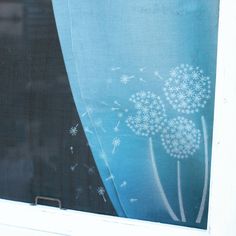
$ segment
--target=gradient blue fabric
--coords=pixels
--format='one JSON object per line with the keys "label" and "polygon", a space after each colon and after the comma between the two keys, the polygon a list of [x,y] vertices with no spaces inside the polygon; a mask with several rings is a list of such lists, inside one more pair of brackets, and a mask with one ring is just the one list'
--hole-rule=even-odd
{"label": "gradient blue fabric", "polygon": [[[203,228],[207,226],[209,186],[212,140],[216,62],[218,19],[218,0],[133,0],[129,1],[117,0],[113,1],[109,0],[96,1],[88,0],[54,0],[53,4],[57,26],[67,71],[75,103],[97,166],[107,192],[119,216]],[[103,194],[100,188],[99,194]]]}

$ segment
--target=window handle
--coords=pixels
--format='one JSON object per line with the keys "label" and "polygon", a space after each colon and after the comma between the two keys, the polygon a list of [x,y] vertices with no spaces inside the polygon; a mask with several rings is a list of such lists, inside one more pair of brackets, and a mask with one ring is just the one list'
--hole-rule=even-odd
{"label": "window handle", "polygon": [[42,196],[36,196],[35,199],[35,205],[38,205],[39,200],[44,200],[53,202],[57,202],[58,204],[58,206],[61,210],[62,208],[62,204],[60,199],[48,197]]}

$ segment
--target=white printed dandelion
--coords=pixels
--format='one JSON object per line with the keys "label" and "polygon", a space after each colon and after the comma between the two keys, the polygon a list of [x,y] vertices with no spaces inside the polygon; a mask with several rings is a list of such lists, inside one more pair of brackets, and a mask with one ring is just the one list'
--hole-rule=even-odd
{"label": "white printed dandelion", "polygon": [[70,135],[72,136],[76,136],[78,132],[78,125],[80,124],[76,124],[76,125],[71,127],[69,131]]}
{"label": "white printed dandelion", "polygon": [[162,144],[169,155],[177,159],[177,177],[178,195],[180,212],[182,221],[186,223],[186,219],[184,209],[182,196],[181,179],[181,165],[180,160],[193,156],[195,152],[199,149],[201,133],[200,132],[192,121],[182,117],[178,117],[169,121],[163,130],[161,136]]}
{"label": "white printed dandelion", "polygon": [[105,189],[102,187],[98,187],[97,190],[98,195],[102,197],[104,202],[106,202],[107,201],[105,197]]}
{"label": "white printed dandelion", "polygon": [[203,192],[198,214],[196,219],[196,223],[201,223],[203,215],[205,208],[207,194],[208,186],[209,171],[208,156],[208,138],[206,122],[204,116],[201,117],[203,131],[204,145],[205,164],[204,182]]}
{"label": "white printed dandelion", "polygon": [[198,112],[200,108],[204,108],[207,102],[210,98],[211,88],[211,82],[209,77],[205,76],[202,70],[198,67],[195,68],[187,64],[183,64],[171,70],[169,78],[165,81],[164,88],[164,92],[167,99],[173,108],[179,112],[188,114]]}
{"label": "white printed dandelion", "polygon": [[122,75],[120,78],[120,82],[125,85],[129,83],[131,79],[135,78],[134,77],[133,75],[129,76],[127,75]]}
{"label": "white printed dandelion", "polygon": [[137,112],[134,116],[129,116],[126,121],[127,126],[137,135],[145,136],[150,137],[154,135],[160,131],[163,127],[166,121],[166,116],[165,109],[164,105],[161,100],[160,97],[149,91],[148,92],[142,91],[131,96],[129,100],[133,103],[135,108]]}
{"label": "white printed dandelion", "polygon": [[116,149],[120,144],[121,143],[120,139],[116,137],[116,138],[113,139],[112,144],[113,145],[112,154],[114,154],[116,150]]}
{"label": "white printed dandelion", "polygon": [[130,100],[134,105],[136,112],[136,114],[129,116],[126,121],[127,126],[137,135],[144,136],[148,137],[148,140],[150,156],[151,165],[155,181],[162,197],[163,203],[167,210],[171,218],[175,221],[180,221],[176,215],[171,207],[169,202],[167,198],[161,182],[157,167],[154,153],[152,136],[156,134],[161,131],[165,124],[166,120],[166,114],[164,105],[161,100],[159,96],[149,91],[141,91],[131,96]]}
{"label": "white printed dandelion", "polygon": [[86,115],[90,116],[94,111],[93,107],[89,106],[88,107],[87,105],[86,110],[82,115],[82,117],[86,116]]}
{"label": "white printed dandelion", "polygon": [[106,133],[106,131],[103,125],[103,121],[100,119],[98,119],[94,121],[94,124],[97,128],[102,130],[102,132]]}

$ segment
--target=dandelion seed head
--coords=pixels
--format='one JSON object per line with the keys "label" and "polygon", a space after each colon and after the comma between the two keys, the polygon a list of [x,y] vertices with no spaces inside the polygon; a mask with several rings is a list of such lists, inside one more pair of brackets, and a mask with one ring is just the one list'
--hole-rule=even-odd
{"label": "dandelion seed head", "polygon": [[136,109],[136,114],[132,115],[129,115],[127,119],[126,120],[126,125],[137,135],[145,136],[149,136],[154,135],[160,131],[164,125],[166,121],[166,114],[164,105],[161,100],[160,97],[153,93],[149,91],[142,91],[132,95],[131,96],[129,100],[134,104],[135,111]]}
{"label": "dandelion seed head", "polygon": [[118,139],[117,137],[113,139],[112,144],[114,146],[119,146],[121,142],[119,138]]}
{"label": "dandelion seed head", "polygon": [[163,131],[161,135],[162,144],[168,154],[173,157],[180,159],[187,158],[192,155],[199,149],[200,143],[200,139],[201,135],[200,130],[198,130],[193,122],[183,117],[178,117],[169,121],[165,127],[164,126]]}
{"label": "dandelion seed head", "polygon": [[102,187],[98,187],[97,190],[98,194],[101,195],[101,196],[105,194],[105,189]]}
{"label": "dandelion seed head", "polygon": [[207,102],[210,98],[211,90],[211,82],[209,77],[205,76],[203,71],[198,67],[194,68],[187,64],[180,64],[182,65],[171,70],[169,79],[165,82],[164,87],[164,93],[168,101],[172,106],[175,109],[179,112],[189,114],[199,111],[199,110],[195,108],[204,108]]}
{"label": "dandelion seed head", "polygon": [[78,132],[77,126],[74,126],[70,128],[69,132],[71,136],[76,136]]}

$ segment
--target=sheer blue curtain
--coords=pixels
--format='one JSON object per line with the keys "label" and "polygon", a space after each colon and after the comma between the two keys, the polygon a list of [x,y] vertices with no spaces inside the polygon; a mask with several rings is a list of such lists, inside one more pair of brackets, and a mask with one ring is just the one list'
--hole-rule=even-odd
{"label": "sheer blue curtain", "polygon": [[84,0],[53,0],[54,11],[65,62],[75,103],[95,160],[106,189],[97,189],[101,196],[107,191],[119,216],[203,228],[207,226],[209,185],[213,120],[218,18],[218,0],[207,1],[203,0],[137,0],[133,1],[111,0],[96,1]]}

